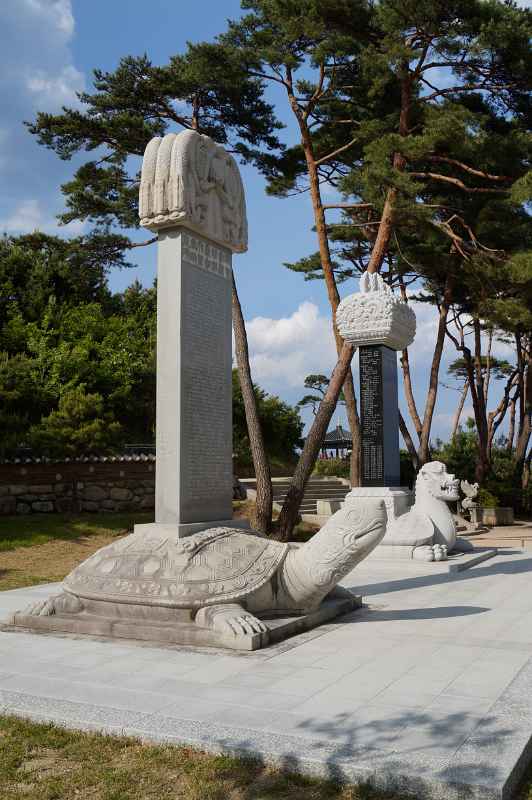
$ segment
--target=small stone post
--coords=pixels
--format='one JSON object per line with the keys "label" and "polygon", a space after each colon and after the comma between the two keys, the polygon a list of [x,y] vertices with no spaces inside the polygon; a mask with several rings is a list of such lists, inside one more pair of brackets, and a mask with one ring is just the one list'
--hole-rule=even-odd
{"label": "small stone post", "polygon": [[410,492],[400,487],[399,422],[396,350],[401,350],[411,344],[415,336],[416,324],[414,312],[404,301],[394,295],[378,274],[364,273],[360,280],[360,291],[345,298],[338,306],[336,320],[341,336],[359,348],[361,440],[361,486],[353,489],[347,498],[382,497],[386,504],[389,519],[397,516],[407,510],[410,500]]}
{"label": "small stone post", "polygon": [[[139,212],[142,226],[158,233],[157,309],[156,499],[155,504],[155,524],[180,537],[215,526],[236,525],[232,520],[232,386],[231,284],[232,253],[247,250],[247,225],[244,192],[239,171],[234,158],[209,138],[193,130],[151,139],[144,154],[140,191]],[[135,527],[148,533],[153,525]]]}

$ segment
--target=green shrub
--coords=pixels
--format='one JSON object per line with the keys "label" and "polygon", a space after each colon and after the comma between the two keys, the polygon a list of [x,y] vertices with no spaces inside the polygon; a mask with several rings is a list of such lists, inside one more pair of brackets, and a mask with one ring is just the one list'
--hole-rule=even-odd
{"label": "green shrub", "polygon": [[482,507],[489,508],[493,508],[499,506],[499,502],[497,497],[485,488],[480,488],[478,493],[478,497],[477,502]]}
{"label": "green shrub", "polygon": [[321,476],[332,476],[336,477],[349,478],[350,468],[350,459],[334,458],[328,459],[317,459],[314,469],[313,474]]}

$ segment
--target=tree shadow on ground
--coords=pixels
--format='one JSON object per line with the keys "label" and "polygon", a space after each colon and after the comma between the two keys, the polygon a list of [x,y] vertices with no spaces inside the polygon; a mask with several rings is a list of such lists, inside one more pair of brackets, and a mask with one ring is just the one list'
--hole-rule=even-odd
{"label": "tree shadow on ground", "polygon": [[[218,737],[217,743],[225,752],[256,757],[257,752],[264,753],[266,761],[275,763],[289,776],[297,773],[322,777],[329,781],[331,788],[346,783],[358,785],[352,799],[383,800],[412,793],[426,798],[429,784],[433,793],[434,784],[460,786],[460,798],[478,797],[478,786],[502,785],[504,778],[497,765],[482,759],[476,762],[460,758],[459,750],[473,732],[479,754],[484,743],[489,749],[495,734],[501,746],[514,733],[511,727],[501,728],[496,717],[472,712],[446,712],[443,706],[436,714],[420,711],[394,710],[388,717],[371,720],[357,718],[357,713],[337,713],[326,719],[294,714],[284,715],[293,719],[289,729],[279,732],[250,731],[234,730],[234,735]],[[253,792],[242,795],[247,800],[261,796]],[[334,793],[319,796],[336,797]]]}
{"label": "tree shadow on ground", "polygon": [[356,570],[348,577],[349,585],[345,587],[358,594],[367,596],[411,589],[442,585],[486,577],[506,574],[514,575],[532,572],[532,557],[504,562],[499,562],[482,566],[476,566],[458,573],[440,573],[432,575],[412,576],[366,584],[356,583],[351,583],[356,577]]}

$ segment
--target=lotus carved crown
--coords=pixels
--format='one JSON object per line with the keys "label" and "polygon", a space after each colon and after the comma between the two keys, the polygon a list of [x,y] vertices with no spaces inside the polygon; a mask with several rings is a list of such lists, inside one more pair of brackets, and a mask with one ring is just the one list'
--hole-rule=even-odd
{"label": "lotus carved crown", "polygon": [[360,280],[360,291],[343,299],[337,308],[336,319],[339,332],[344,339],[357,346],[376,344],[383,344],[395,350],[402,350],[413,342],[416,330],[416,321],[414,312],[404,301],[395,295],[380,275],[364,272]]}

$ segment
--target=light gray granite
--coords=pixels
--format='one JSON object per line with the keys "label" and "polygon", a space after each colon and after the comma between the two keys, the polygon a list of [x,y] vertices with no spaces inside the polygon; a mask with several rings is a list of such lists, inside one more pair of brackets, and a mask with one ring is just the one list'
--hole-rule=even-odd
{"label": "light gray granite", "polygon": [[[461,573],[434,572],[434,564],[427,564],[424,573],[401,574],[365,561],[343,583],[364,597],[367,606],[334,622],[257,652],[230,652],[206,648],[156,647],[141,643],[0,631],[0,710],[83,729],[133,734],[152,741],[186,742],[214,752],[254,754],[295,770],[356,781],[365,779],[380,787],[412,792],[431,798],[483,798],[505,800],[511,796],[531,755],[532,722],[532,558],[519,552],[496,556]],[[12,608],[50,592],[50,585],[0,593],[0,618],[7,619]]]}
{"label": "light gray granite", "polygon": [[[162,524],[179,525],[230,520],[232,516],[231,340],[231,251],[179,227],[159,232],[158,242],[157,371],[157,452],[156,475],[156,521]],[[206,267],[212,262],[220,267],[215,271]]]}

